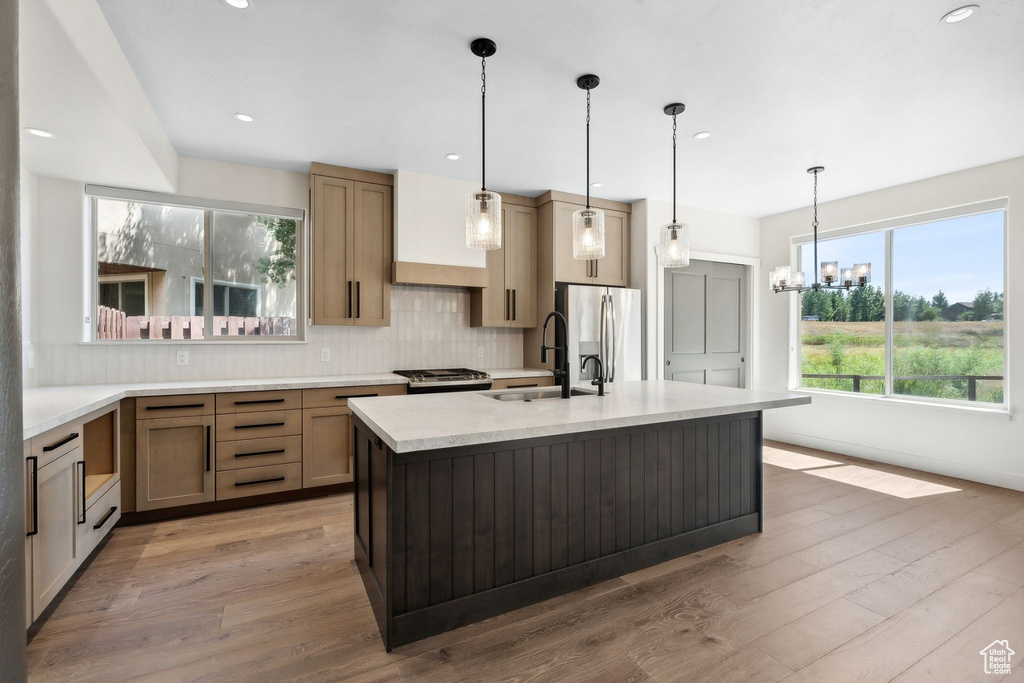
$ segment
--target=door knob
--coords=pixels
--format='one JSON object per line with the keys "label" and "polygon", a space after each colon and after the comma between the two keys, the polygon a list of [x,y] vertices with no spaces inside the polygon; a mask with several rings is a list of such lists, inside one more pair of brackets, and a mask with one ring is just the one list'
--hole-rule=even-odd
{"label": "door knob", "polygon": [[741,357],[741,363],[745,362],[745,357]]}
{"label": "door knob", "polygon": [[666,365],[671,365],[671,361],[670,360],[666,360]]}

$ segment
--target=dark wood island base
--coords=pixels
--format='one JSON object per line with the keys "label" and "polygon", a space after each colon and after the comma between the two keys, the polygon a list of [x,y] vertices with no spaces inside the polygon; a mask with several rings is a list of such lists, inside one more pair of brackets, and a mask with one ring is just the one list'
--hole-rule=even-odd
{"label": "dark wood island base", "polygon": [[355,448],[355,559],[387,650],[760,531],[763,523],[762,474],[762,415],[760,411],[634,427],[396,454],[359,418],[353,417]]}

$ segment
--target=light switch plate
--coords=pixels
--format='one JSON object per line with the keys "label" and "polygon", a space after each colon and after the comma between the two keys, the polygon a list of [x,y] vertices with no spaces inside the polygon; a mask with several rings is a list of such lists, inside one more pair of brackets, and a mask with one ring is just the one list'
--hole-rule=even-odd
{"label": "light switch plate", "polygon": [[181,350],[176,352],[176,362],[177,366],[189,366],[189,351],[185,350]]}
{"label": "light switch plate", "polygon": [[320,348],[320,358],[321,362],[329,362],[331,359],[331,351],[330,347]]}
{"label": "light switch plate", "polygon": [[477,358],[483,358],[484,356],[484,347],[478,345],[477,350]]}

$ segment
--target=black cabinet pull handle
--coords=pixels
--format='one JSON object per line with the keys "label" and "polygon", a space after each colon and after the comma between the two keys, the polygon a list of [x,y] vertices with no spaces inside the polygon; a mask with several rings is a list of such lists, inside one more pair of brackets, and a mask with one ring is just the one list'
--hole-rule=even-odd
{"label": "black cabinet pull handle", "polygon": [[236,487],[240,487],[284,481],[286,477],[281,476],[277,477],[252,481],[244,482],[237,482],[233,485]]}
{"label": "black cabinet pull handle", "polygon": [[282,421],[283,422],[267,423],[256,424],[248,425],[235,425],[235,430],[247,429],[264,428],[285,426],[286,423]]}
{"label": "black cabinet pull handle", "polygon": [[78,438],[81,435],[78,433],[73,433],[55,443],[47,446],[43,447],[43,452],[50,452],[57,449],[73,440]]}
{"label": "black cabinet pull handle", "polygon": [[94,530],[101,528],[117,510],[117,506],[112,506],[109,510],[93,527]]}
{"label": "black cabinet pull handle", "polygon": [[361,293],[360,282],[356,280],[356,293],[355,297],[356,311],[355,317],[359,318],[361,314]]}
{"label": "black cabinet pull handle", "polygon": [[540,385],[536,383],[532,383],[530,384],[510,384],[508,388],[534,388]]}
{"label": "black cabinet pull handle", "polygon": [[257,456],[275,454],[282,454],[287,451],[284,449],[277,449],[275,450],[270,450],[254,452],[244,453],[237,453],[233,456],[236,458],[240,458]]}
{"label": "black cabinet pull handle", "polygon": [[284,403],[286,399],[284,398],[277,398],[273,399],[263,399],[253,400],[235,401],[234,405],[238,406],[243,405],[269,404],[278,403]]}
{"label": "black cabinet pull handle", "polygon": [[378,397],[380,393],[364,393],[366,394],[342,395],[336,395],[335,398],[338,399],[349,399],[367,397]]}
{"label": "black cabinet pull handle", "polygon": [[348,306],[347,313],[346,317],[350,318],[353,317],[352,292],[352,281],[347,281],[347,302]]}
{"label": "black cabinet pull handle", "polygon": [[77,463],[80,472],[81,492],[81,518],[76,522],[80,525],[86,523],[86,488],[85,465],[85,461],[83,460]]}
{"label": "black cabinet pull handle", "polygon": [[505,288],[505,307],[504,320],[509,320],[510,314],[509,315],[510,303],[510,290]]}
{"label": "black cabinet pull handle", "polygon": [[206,427],[206,470],[208,473],[211,469],[211,428],[208,424]]}
{"label": "black cabinet pull handle", "polygon": [[594,278],[599,277],[599,260],[595,258],[594,263]]}
{"label": "black cabinet pull handle", "polygon": [[517,305],[516,300],[516,289],[512,289],[512,305],[511,309],[512,313],[511,316],[512,322],[516,320]]}
{"label": "black cabinet pull handle", "polygon": [[147,406],[145,410],[149,411],[182,409],[204,408],[207,405],[204,403],[198,403],[194,404],[185,404],[163,405]]}
{"label": "black cabinet pull handle", "polygon": [[30,537],[38,534],[39,531],[38,516],[39,511],[38,506],[38,456],[30,456],[25,459],[32,461],[32,489],[33,493],[32,510],[32,530],[27,532],[26,536]]}

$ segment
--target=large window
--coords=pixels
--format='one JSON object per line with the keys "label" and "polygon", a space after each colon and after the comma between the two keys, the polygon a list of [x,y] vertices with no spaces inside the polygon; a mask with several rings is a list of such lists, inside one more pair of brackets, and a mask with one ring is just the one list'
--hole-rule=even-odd
{"label": "large window", "polygon": [[[931,219],[903,225],[895,222],[865,232],[847,231],[839,237],[819,241],[819,261],[839,261],[841,265],[871,261],[874,281],[868,286],[848,292],[820,290],[803,293],[800,304],[801,386],[808,388],[984,404],[1004,404],[1005,351],[1004,322],[1005,203],[995,202],[959,212],[939,212]],[[813,277],[813,244],[801,242],[797,259],[809,282]]]}
{"label": "large window", "polygon": [[302,213],[294,210],[230,205],[207,207],[199,200],[90,187],[96,235],[96,340],[185,340],[282,338],[301,339],[300,300]]}

